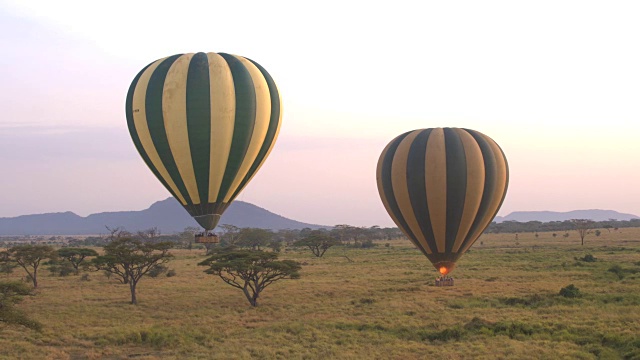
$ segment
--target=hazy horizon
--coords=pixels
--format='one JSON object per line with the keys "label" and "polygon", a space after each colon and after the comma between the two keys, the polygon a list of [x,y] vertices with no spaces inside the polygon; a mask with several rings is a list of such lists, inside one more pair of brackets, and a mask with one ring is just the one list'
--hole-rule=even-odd
{"label": "hazy horizon", "polygon": [[[613,209],[573,209],[575,210],[563,211],[537,210],[518,210],[502,215],[497,215],[495,219],[498,222],[505,221],[505,219],[516,215],[516,217],[529,216],[532,214],[545,215],[551,214],[556,215],[560,215],[579,212],[579,213],[588,212],[615,212],[621,215],[631,215],[640,218],[637,214],[620,212]],[[106,213],[118,212],[141,211],[147,210],[156,203],[163,202],[167,200],[171,200],[175,201],[179,204],[175,198],[171,196],[155,201],[148,205],[138,209],[113,210],[107,211],[101,211],[85,214],[79,214],[70,210],[62,210],[45,213],[29,214],[24,214],[8,217],[0,217],[0,219],[5,219],[33,215],[56,214],[70,212],[84,218],[94,215]],[[324,224],[312,221],[304,221],[304,223],[325,226],[333,226],[342,224],[353,225],[346,223]],[[283,215],[274,212],[267,208],[248,202],[249,201],[236,200],[236,202],[243,202],[257,206],[276,215]],[[299,221],[299,220],[293,217],[285,217],[290,220]],[[389,224],[388,227],[397,227],[396,224]],[[556,220],[547,220],[549,221],[558,221]],[[594,220],[598,222],[603,220]],[[371,226],[379,225],[377,223]],[[617,219],[621,221],[625,219]],[[546,220],[540,220],[545,222]]]}
{"label": "hazy horizon", "polygon": [[132,79],[142,67],[159,58],[183,52],[226,52],[245,56],[259,62],[272,75],[282,94],[284,113],[280,137],[262,169],[237,198],[289,218],[308,223],[394,226],[379,199],[374,172],[381,150],[394,137],[409,130],[432,127],[463,127],[480,131],[495,140],[505,152],[510,168],[510,185],[499,216],[516,211],[568,211],[582,209],[603,209],[632,214],[640,213],[640,157],[640,121],[640,77],[638,41],[640,4],[630,1],[603,3],[578,1],[521,3],[505,1],[412,4],[404,1],[368,6],[338,2],[278,4],[255,2],[204,5],[186,0],[177,7],[163,7],[158,2],[108,3],[0,0],[0,40],[5,51],[0,61],[0,169],[0,218],[68,210],[82,216],[97,212],[139,210],[170,196],[141,160],[128,136],[123,103]]}

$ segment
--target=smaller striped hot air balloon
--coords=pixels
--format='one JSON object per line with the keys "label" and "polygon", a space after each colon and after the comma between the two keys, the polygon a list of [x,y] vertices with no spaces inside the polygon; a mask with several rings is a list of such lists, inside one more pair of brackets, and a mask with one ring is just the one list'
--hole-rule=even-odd
{"label": "smaller striped hot air balloon", "polygon": [[471,246],[489,225],[497,213],[505,197],[508,184],[508,165],[502,150],[491,138],[477,131],[457,128],[430,128],[411,131],[398,136],[387,145],[379,159],[377,169],[377,183],[380,196],[387,211],[398,226],[444,276],[455,267],[456,262]]}
{"label": "smaller striped hot air balloon", "polygon": [[267,71],[257,63],[244,57],[222,53],[199,53],[173,55],[153,62],[142,69],[134,79],[128,91],[126,102],[126,114],[128,126],[132,139],[142,158],[157,178],[207,232],[215,228],[222,214],[259,169],[272,149],[278,134],[281,122],[281,99],[275,83]]}

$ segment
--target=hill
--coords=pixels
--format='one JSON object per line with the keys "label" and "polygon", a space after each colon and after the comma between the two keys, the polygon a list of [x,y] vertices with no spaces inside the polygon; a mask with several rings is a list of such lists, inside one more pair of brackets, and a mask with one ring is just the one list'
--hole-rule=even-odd
{"label": "hill", "polygon": [[[148,209],[137,211],[106,212],[93,214],[83,217],[71,212],[52,213],[20,216],[8,218],[0,218],[0,235],[78,235],[99,234],[107,232],[105,226],[112,228],[120,226],[132,232],[157,227],[163,234],[179,232],[190,226],[200,227],[174,198],[168,198],[151,205]],[[321,228],[325,226],[304,223],[286,218],[252,204],[235,200],[223,215],[220,224],[229,224],[241,227],[255,227],[276,230],[284,229]]]}
{"label": "hill", "polygon": [[540,211],[521,211],[513,212],[504,217],[496,216],[495,221],[498,223],[505,221],[516,221],[520,222],[537,221],[543,222],[564,221],[574,219],[590,219],[596,221],[604,221],[612,219],[626,221],[640,218],[638,216],[631,214],[621,213],[611,210],[606,210],[593,209],[589,210],[577,210],[566,212]]}

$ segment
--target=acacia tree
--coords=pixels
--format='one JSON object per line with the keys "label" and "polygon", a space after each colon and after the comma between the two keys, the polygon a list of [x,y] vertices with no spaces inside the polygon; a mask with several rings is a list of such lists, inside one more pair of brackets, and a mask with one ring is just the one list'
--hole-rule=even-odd
{"label": "acacia tree", "polygon": [[299,272],[301,266],[298,262],[291,260],[277,260],[278,253],[228,248],[217,250],[210,258],[199,263],[198,265],[210,267],[203,272],[219,276],[224,282],[234,287],[241,289],[252,306],[257,306],[260,293],[267,287],[278,280],[287,279],[296,279],[300,277]]}
{"label": "acacia tree", "polygon": [[345,224],[341,224],[336,226],[331,230],[337,235],[336,237],[343,242],[350,244],[350,241],[353,240],[355,245],[358,245],[361,239],[363,239],[369,236],[371,241],[375,237],[375,233],[379,230],[375,227],[370,228],[372,229],[361,227],[357,227]]}
{"label": "acacia tree", "polygon": [[106,229],[109,231],[108,240],[112,241],[119,238],[126,237],[130,237],[131,233],[127,231],[124,227],[119,227],[111,228],[105,225]]}
{"label": "acacia tree", "polygon": [[589,219],[570,219],[571,223],[573,224],[581,239],[581,244],[583,247],[584,243],[584,239],[591,229],[593,227],[594,221]]}
{"label": "acacia tree", "polygon": [[75,270],[76,276],[79,272],[79,267],[82,262],[88,257],[98,256],[98,254],[95,250],[86,248],[60,248],[57,253],[60,258],[62,258],[71,263],[71,264]]}
{"label": "acacia tree", "polygon": [[261,247],[265,247],[269,245],[274,235],[272,231],[266,229],[256,228],[244,228],[240,230],[239,239],[236,244],[242,247],[249,247],[253,250],[261,250]]}
{"label": "acacia tree", "polygon": [[302,239],[297,241],[292,245],[297,246],[305,246],[309,248],[313,253],[317,257],[322,257],[327,250],[333,246],[340,244],[339,240],[333,238],[324,232],[317,230],[313,230],[309,235]]}
{"label": "acacia tree", "polygon": [[52,246],[44,245],[34,245],[27,244],[11,247],[0,255],[0,259],[4,262],[5,261],[16,264],[24,269],[27,273],[33,284],[33,288],[37,288],[38,284],[37,277],[38,273],[38,269],[42,261],[46,259],[53,259],[56,257],[56,253]]}
{"label": "acacia tree", "polygon": [[179,235],[179,240],[182,245],[182,247],[187,249],[190,250],[193,248],[193,244],[196,232],[197,233],[201,231],[196,227],[186,227]]}
{"label": "acacia tree", "polygon": [[283,242],[287,244],[291,244],[297,240],[298,238],[298,232],[294,230],[288,229],[280,229],[275,235],[278,240],[278,241]]}
{"label": "acacia tree", "polygon": [[172,247],[173,243],[169,242],[161,242],[153,243],[143,242],[139,239],[125,238],[118,238],[103,247],[105,254],[92,259],[92,264],[99,270],[103,270],[109,273],[116,275],[121,283],[129,285],[131,296],[131,304],[137,305],[136,291],[136,287],[140,279],[149,272],[167,262],[173,255],[169,253],[169,249]]}
{"label": "acacia tree", "polygon": [[228,245],[235,245],[238,240],[239,240],[240,232],[240,228],[236,226],[229,224],[223,224],[219,226],[222,230],[221,236],[220,236],[222,241]]}
{"label": "acacia tree", "polygon": [[142,240],[146,242],[157,242],[161,234],[160,230],[156,227],[153,227],[148,229],[139,231],[136,234],[137,237]]}

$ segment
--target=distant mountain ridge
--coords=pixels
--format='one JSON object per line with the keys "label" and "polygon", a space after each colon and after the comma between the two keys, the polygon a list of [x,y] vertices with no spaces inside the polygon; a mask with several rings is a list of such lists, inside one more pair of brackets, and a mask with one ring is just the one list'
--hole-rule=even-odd
{"label": "distant mountain ridge", "polygon": [[[179,232],[190,226],[195,227],[200,227],[174,198],[168,198],[151,205],[148,209],[137,211],[106,212],[93,214],[83,217],[71,212],[66,212],[26,215],[7,218],[0,218],[0,235],[80,235],[103,234],[107,232],[105,226],[112,228],[120,226],[132,232],[157,227],[163,234]],[[220,224],[229,224],[241,227],[253,227],[277,230],[283,229],[328,228],[328,226],[305,223],[283,217],[252,204],[235,200],[223,215]],[[577,210],[566,212],[540,211],[517,211],[503,217],[496,215],[495,222],[514,221],[522,222],[535,221],[546,222],[576,219],[590,219],[596,221],[605,221],[610,219],[623,220],[640,219],[640,216],[609,210],[590,209],[592,210]]]}
{"label": "distant mountain ridge", "polygon": [[499,216],[496,216],[495,221],[499,223],[505,221],[516,221],[520,222],[537,221],[543,222],[560,221],[564,221],[574,219],[590,219],[596,221],[605,221],[611,219],[627,221],[633,219],[639,219],[640,217],[632,214],[622,213],[611,210],[589,209],[591,210],[577,210],[566,212],[540,211],[517,211],[503,217]]}
{"label": "distant mountain ridge", "polygon": [[[156,202],[147,209],[139,211],[106,212],[93,214],[83,217],[71,212],[67,212],[27,215],[8,218],[0,218],[0,235],[79,235],[102,234],[107,232],[106,226],[113,228],[120,226],[131,232],[157,227],[163,234],[181,232],[187,227],[200,227],[197,223],[173,197]],[[240,227],[255,227],[275,230],[286,229],[301,229],[305,228],[318,229],[326,226],[305,223],[286,218],[252,204],[240,201],[235,201],[229,207],[221,218],[220,224],[228,224]]]}

